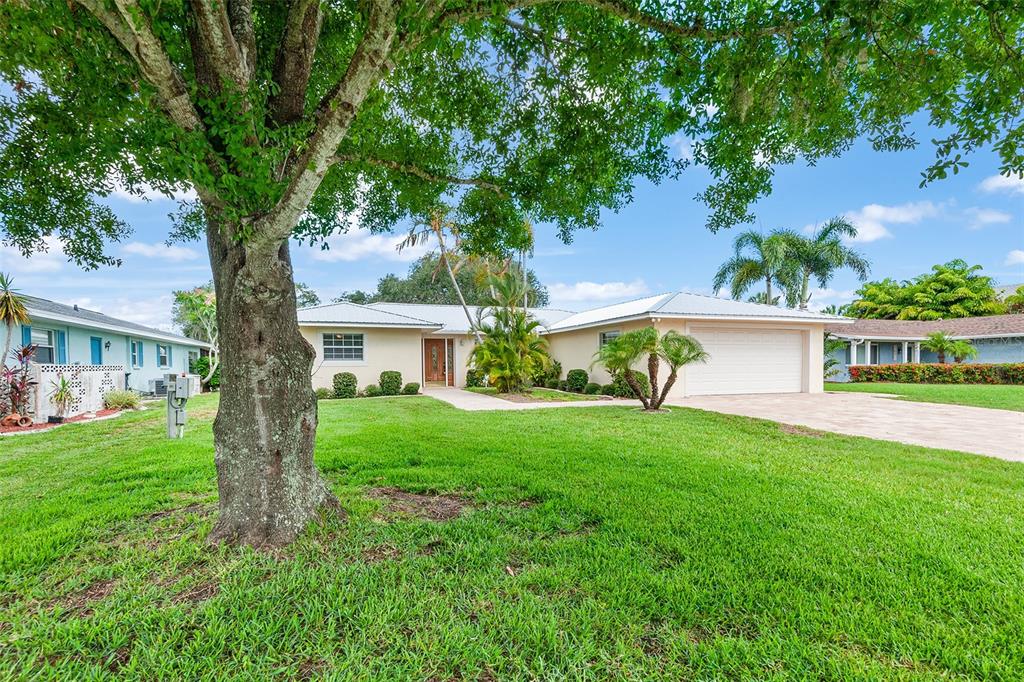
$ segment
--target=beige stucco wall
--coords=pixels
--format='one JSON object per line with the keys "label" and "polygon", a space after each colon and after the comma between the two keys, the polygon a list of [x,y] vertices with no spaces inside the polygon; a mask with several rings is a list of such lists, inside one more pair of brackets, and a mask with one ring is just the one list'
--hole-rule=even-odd
{"label": "beige stucco wall", "polygon": [[[546,335],[551,356],[562,364],[563,376],[569,369],[580,368],[588,371],[591,381],[604,384],[612,380],[600,364],[590,368],[594,354],[599,346],[600,333],[615,330],[624,332],[653,325],[662,333],[672,330],[689,335],[692,325],[741,329],[798,329],[802,332],[803,348],[802,387],[803,392],[819,393],[823,391],[823,325],[763,322],[722,322],[717,324],[702,320],[663,319],[653,322],[649,320],[634,321]],[[684,367],[678,374],[676,382],[670,392],[672,397],[682,397],[686,395],[686,371]],[[669,368],[662,362],[659,372],[659,381],[663,384],[669,373]],[[635,364],[634,369],[646,372],[646,361]]]}
{"label": "beige stucco wall", "polygon": [[[401,372],[403,384],[411,382],[422,383],[421,330],[417,329],[362,328],[354,327],[322,327],[302,326],[299,330],[316,351],[312,378],[314,388],[332,388],[334,374],[346,371],[351,372],[357,376],[360,390],[368,384],[378,384],[381,371],[394,370]],[[323,333],[362,333],[364,337],[364,361],[324,361],[322,337]]]}

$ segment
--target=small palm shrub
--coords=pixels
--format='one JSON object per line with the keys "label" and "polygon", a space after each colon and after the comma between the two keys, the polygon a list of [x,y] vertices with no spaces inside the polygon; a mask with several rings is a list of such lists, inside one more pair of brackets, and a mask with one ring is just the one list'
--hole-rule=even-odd
{"label": "small palm shrub", "polygon": [[588,382],[585,386],[582,393],[589,395],[596,395],[600,393],[602,389],[602,385],[592,382]]}
{"label": "small palm shrub", "polygon": [[397,395],[401,392],[402,386],[402,377],[400,372],[396,371],[382,371],[379,377],[381,393],[384,395]]}
{"label": "small palm shrub", "polygon": [[419,393],[420,388],[420,384],[415,382],[411,382],[406,384],[402,389],[402,394],[407,395],[415,395]]}
{"label": "small palm shrub", "polygon": [[355,398],[357,395],[357,379],[356,375],[350,372],[342,372],[334,375],[333,379],[334,397],[339,398]]}
{"label": "small palm shrub", "polygon": [[363,390],[363,397],[376,397],[382,395],[382,390],[378,385],[374,384],[368,384]]}
{"label": "small palm shrub", "polygon": [[472,368],[467,370],[466,377],[466,384],[467,388],[484,387],[484,373],[477,369]]}
{"label": "small palm shrub", "polygon": [[104,408],[109,409],[127,410],[130,409],[138,409],[141,404],[141,399],[138,393],[130,390],[112,390],[103,395]]}
{"label": "small palm shrub", "polygon": [[566,383],[569,391],[579,393],[583,392],[584,389],[589,380],[589,375],[584,369],[571,369],[566,376]]}
{"label": "small palm shrub", "polygon": [[334,392],[330,389],[322,387],[315,389],[315,393],[317,400],[330,399],[334,397]]}
{"label": "small palm shrub", "polygon": [[[696,362],[705,362],[709,355],[695,338],[672,331],[661,334],[652,326],[628,332],[601,347],[595,355],[594,364],[599,363],[616,376],[615,380],[623,382],[633,395],[639,399],[645,411],[659,411],[677,378],[679,369],[685,365]],[[641,374],[631,369],[633,365],[645,359],[648,367],[646,386],[638,379]],[[662,362],[668,365],[670,372],[663,386],[658,385],[658,370]]]}

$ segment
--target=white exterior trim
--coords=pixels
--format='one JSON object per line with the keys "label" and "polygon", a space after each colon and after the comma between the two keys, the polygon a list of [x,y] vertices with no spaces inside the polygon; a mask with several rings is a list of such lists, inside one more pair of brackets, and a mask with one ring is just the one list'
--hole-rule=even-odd
{"label": "white exterior trim", "polygon": [[135,328],[106,324],[73,316],[43,311],[35,311],[31,308],[27,308],[32,321],[29,326],[35,326],[36,321],[47,322],[56,322],[72,326],[113,332],[131,337],[141,338],[149,340],[163,341],[184,346],[195,346],[203,348],[210,348],[209,344],[195,339],[191,339],[171,334],[146,331]]}

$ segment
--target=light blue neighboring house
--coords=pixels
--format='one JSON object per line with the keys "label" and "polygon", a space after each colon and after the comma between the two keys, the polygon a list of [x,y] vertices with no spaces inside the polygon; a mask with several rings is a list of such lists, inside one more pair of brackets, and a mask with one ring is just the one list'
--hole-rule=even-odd
{"label": "light blue neighboring house", "polygon": [[[200,341],[105,315],[101,313],[36,297],[22,295],[31,320],[29,324],[15,327],[12,334],[12,347],[32,343],[38,346],[34,362],[41,364],[84,366],[122,366],[125,378],[124,386],[143,393],[153,392],[152,380],[162,380],[165,374],[188,371],[190,359],[197,358],[207,345]],[[6,328],[0,324],[0,335],[6,334]]]}
{"label": "light blue neighboring house", "polygon": [[826,326],[826,333],[847,343],[832,355],[839,363],[839,374],[828,379],[832,381],[849,381],[849,365],[897,364],[907,362],[937,363],[937,355],[920,347],[930,333],[941,332],[953,338],[970,341],[978,351],[977,357],[964,362],[985,363],[1024,363],[1024,314],[1005,315],[928,321],[915,321],[858,319],[851,324]]}

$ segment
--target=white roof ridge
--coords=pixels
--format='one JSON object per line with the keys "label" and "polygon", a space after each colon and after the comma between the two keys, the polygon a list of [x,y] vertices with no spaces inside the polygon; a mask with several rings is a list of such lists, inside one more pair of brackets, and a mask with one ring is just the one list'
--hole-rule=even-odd
{"label": "white roof ridge", "polygon": [[[377,312],[382,312],[370,305],[357,304],[349,301],[342,301],[305,307],[298,310],[304,311],[332,307],[332,306],[347,305],[370,310]],[[427,323],[428,325],[437,326],[437,322],[388,311],[382,311],[387,314],[417,322]]]}

